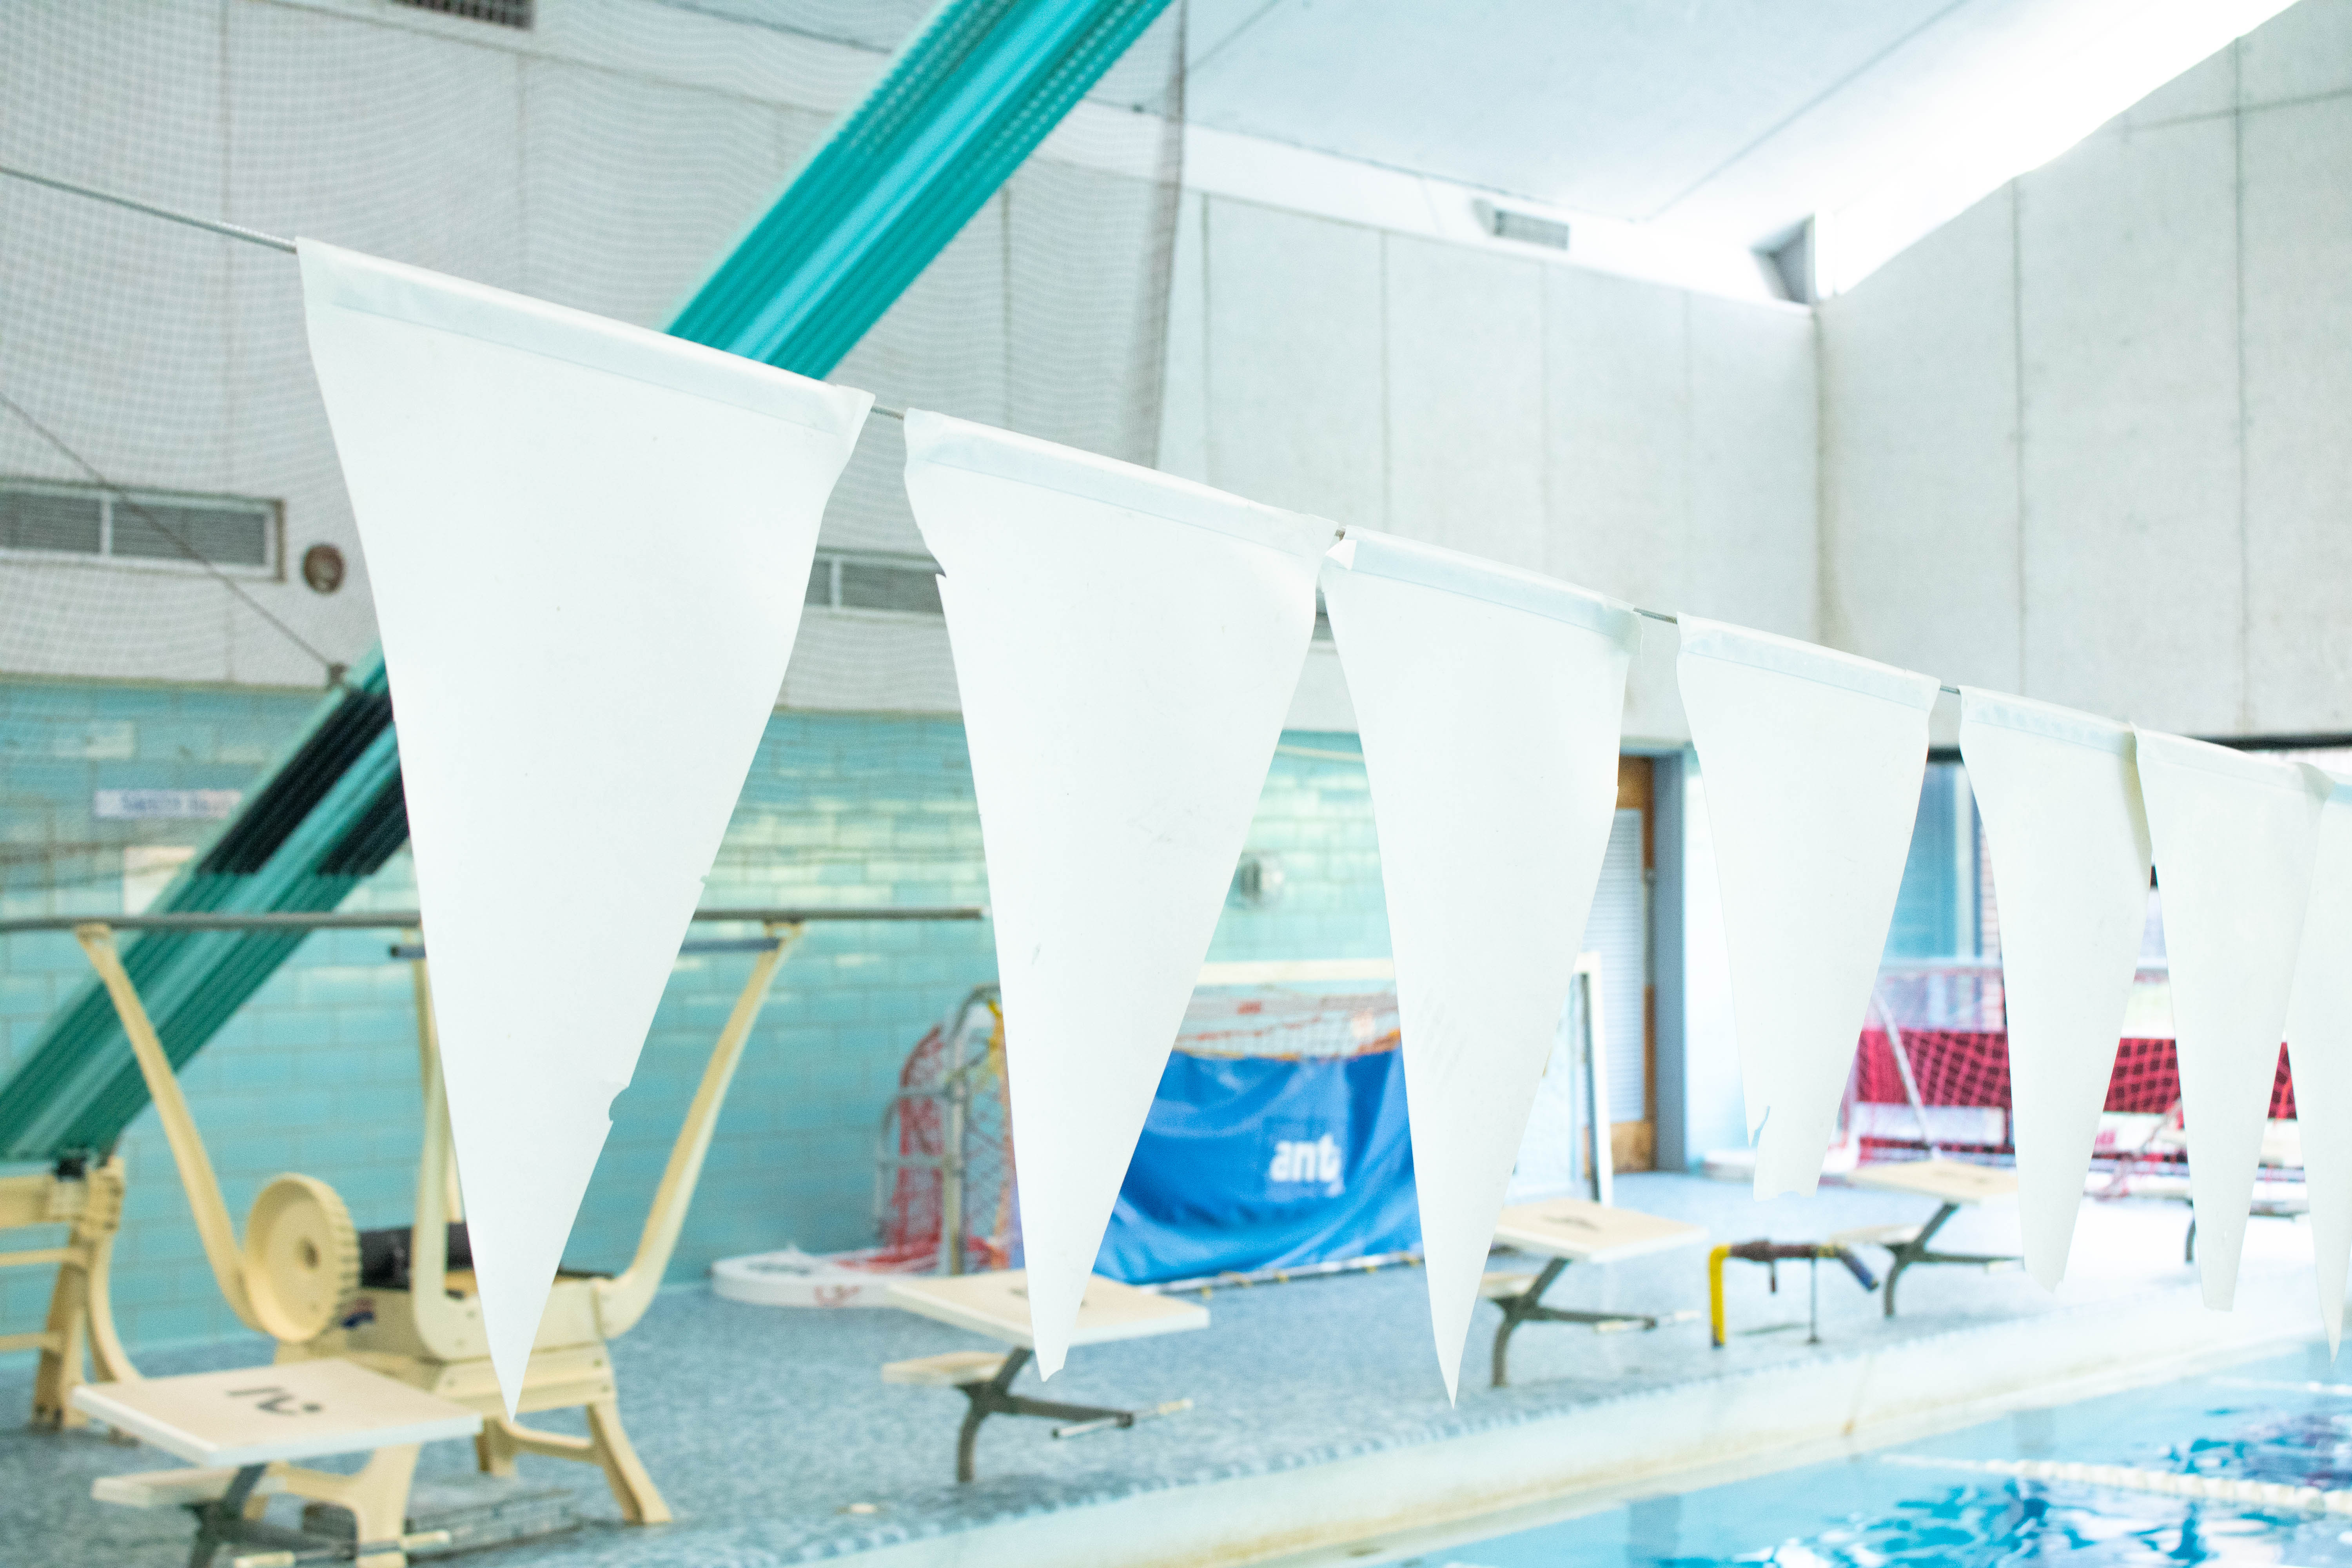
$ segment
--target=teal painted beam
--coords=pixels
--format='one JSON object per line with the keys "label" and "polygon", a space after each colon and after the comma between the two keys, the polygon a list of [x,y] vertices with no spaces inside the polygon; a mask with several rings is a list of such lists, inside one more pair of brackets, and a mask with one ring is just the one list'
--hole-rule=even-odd
{"label": "teal painted beam", "polygon": [[[325,700],[275,762],[252,796],[156,901],[161,912],[248,912],[332,910],[405,840],[404,808],[399,793],[397,748],[381,656],[376,654],[355,670],[345,688]],[[110,1002],[93,976],[49,1020],[0,1093],[0,1160],[47,1160],[68,1152],[109,1151],[149,1098]],[[300,943],[280,932],[149,932],[130,936],[122,945],[124,963],[176,1068],[196,1053]]]}
{"label": "teal painted beam", "polygon": [[1168,0],[953,0],[934,15],[867,98],[812,155],[782,198],[693,298],[670,329],[675,334],[814,377],[825,376],[1165,7]]}
{"label": "teal painted beam", "polygon": [[[698,290],[670,330],[677,335],[815,377],[828,373],[1162,10],[1168,0],[948,0],[803,167],[780,199]],[[378,649],[320,706],[234,818],[156,904],[164,910],[247,912],[332,910],[406,841],[390,700]],[[93,977],[51,1018],[0,1092],[0,1160],[41,1160],[110,1150],[149,1099],[110,1002]],[[122,954],[175,1068],[193,1057],[298,948],[302,939],[276,933],[145,933],[127,941]]]}

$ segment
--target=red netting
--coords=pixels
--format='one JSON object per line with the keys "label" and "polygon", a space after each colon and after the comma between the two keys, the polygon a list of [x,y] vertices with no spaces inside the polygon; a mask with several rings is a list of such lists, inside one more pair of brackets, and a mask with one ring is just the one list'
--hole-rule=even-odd
{"label": "red netting", "polygon": [[1401,1039],[1397,998],[1392,989],[1331,994],[1312,994],[1268,987],[1240,990],[1215,988],[1194,994],[1173,1048],[1193,1056],[1265,1058],[1286,1059],[1370,1054],[1399,1048]]}
{"label": "red netting", "polygon": [[[903,1160],[940,1161],[946,1156],[955,1107],[961,1106],[960,1210],[965,1268],[975,1271],[1010,1267],[1015,1226],[1013,1152],[1004,1084],[1002,1031],[991,1001],[975,995],[949,1021],[934,1027],[913,1048],[901,1069],[898,1092],[884,1122],[884,1153]],[[877,1267],[934,1268],[940,1258],[946,1173],[939,1165],[885,1164],[878,1195]]]}
{"label": "red netting", "polygon": [[[879,1246],[855,1261],[860,1268],[926,1269],[938,1266],[942,1226],[943,1172],[936,1166],[897,1162],[941,1160],[950,1135],[951,1095],[960,1099],[963,1112],[961,1205],[967,1269],[1010,1268],[1017,1230],[1013,1155],[1005,1091],[1003,1035],[991,997],[983,992],[922,1037],[907,1058],[883,1126],[876,1205]],[[1364,991],[1320,995],[1268,986],[1208,988],[1193,996],[1173,1048],[1196,1056],[1293,1058],[1358,1055],[1397,1049],[1401,1040],[1394,991],[1384,984]]]}
{"label": "red netting", "polygon": [[[2010,1107],[2011,1096],[2006,1031],[1903,1029],[1902,1038],[1922,1102],[1930,1106]],[[2170,1038],[2126,1038],[2120,1042],[2105,1108],[2110,1113],[2164,1114],[2179,1100],[2179,1072],[2174,1043]],[[1856,1099],[1873,1104],[1905,1105],[1908,1099],[1885,1030],[1869,1028],[1862,1033],[1856,1069]],[[2269,1115],[2273,1120],[2293,1120],[2295,1108],[2288,1061],[2283,1046],[2273,1081]]]}

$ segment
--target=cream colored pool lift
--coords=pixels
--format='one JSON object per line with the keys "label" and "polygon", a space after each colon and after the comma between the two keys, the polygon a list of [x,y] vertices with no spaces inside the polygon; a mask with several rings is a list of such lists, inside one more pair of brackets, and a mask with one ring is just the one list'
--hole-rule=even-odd
{"label": "cream colored pool lift", "polygon": [[[685,952],[751,951],[756,956],[679,1131],[629,1267],[615,1277],[560,1274],[549,1298],[519,1403],[520,1413],[584,1408],[589,1435],[576,1437],[527,1427],[504,1416],[468,1268],[449,1262],[451,1222],[462,1216],[424,950],[413,944],[393,950],[413,963],[425,1121],[404,1288],[363,1285],[361,1238],[342,1201],[326,1183],[297,1173],[274,1177],[255,1200],[240,1243],[194,1120],[105,921],[78,924],[73,931],[112,999],[157,1110],[221,1293],[244,1323],[276,1339],[278,1363],[341,1357],[481,1412],[485,1421],[476,1447],[482,1470],[511,1474],[516,1455],[529,1453],[597,1464],[631,1523],[663,1523],[672,1517],[623,1427],[608,1342],[635,1326],[653,1300],[677,1243],[724,1098],[777,966],[810,921],[982,918],[979,909],[710,911],[696,919],[760,923],[763,936],[688,942]],[[91,1322],[108,1324],[99,1368],[101,1377],[137,1377],[111,1341],[101,1256],[91,1271]],[[415,914],[383,916],[383,928],[415,928]],[[318,920],[320,925],[360,923],[347,916]]]}
{"label": "cream colored pool lift", "polygon": [[99,1381],[126,1381],[139,1377],[118,1337],[111,1316],[108,1285],[111,1254],[121,1221],[125,1186],[123,1164],[119,1156],[99,1161],[71,1159],[48,1171],[0,1176],[0,1230],[67,1226],[63,1245],[0,1251],[0,1268],[56,1268],[46,1324],[37,1331],[0,1334],[0,1352],[38,1352],[32,1412],[35,1426],[79,1426],[88,1420],[71,1403],[72,1391],[84,1381],[85,1361],[94,1363]]}

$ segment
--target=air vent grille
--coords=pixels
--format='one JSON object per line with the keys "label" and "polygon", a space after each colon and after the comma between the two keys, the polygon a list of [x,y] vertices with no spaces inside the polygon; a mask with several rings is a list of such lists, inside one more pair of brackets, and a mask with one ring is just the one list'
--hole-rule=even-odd
{"label": "air vent grille", "polygon": [[278,567],[279,509],[275,502],[245,499],[113,490],[37,480],[0,479],[0,552],[84,557],[274,574]]}
{"label": "air vent grille", "polygon": [[1570,228],[1567,223],[1497,205],[1482,200],[1476,204],[1478,214],[1487,231],[1499,238],[1564,251],[1570,247]]}
{"label": "air vent grille", "polygon": [[943,614],[936,583],[940,568],[930,561],[919,559],[821,552],[814,560],[804,603],[828,608],[879,611],[933,616]]}
{"label": "air vent grille", "polygon": [[534,0],[394,0],[394,3],[416,9],[444,14],[528,31],[534,25]]}

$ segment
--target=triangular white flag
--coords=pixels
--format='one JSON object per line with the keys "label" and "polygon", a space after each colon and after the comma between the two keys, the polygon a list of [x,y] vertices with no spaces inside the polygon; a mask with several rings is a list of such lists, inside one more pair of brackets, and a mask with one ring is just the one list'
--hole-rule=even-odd
{"label": "triangular white flag", "polygon": [[872,399],[651,331],[305,240],[299,247],[310,343],[365,554],[395,712],[418,895],[434,970],[434,1004],[489,1352],[510,1413],[572,1223],[609,1127],[608,1103],[626,1085],[781,685],[803,604],[820,516]]}
{"label": "triangular white flag", "polygon": [[1815,1191],[1885,946],[1918,809],[1937,680],[1812,645],[1683,616],[1677,679],[1701,766],[1717,868],[1748,1127],[1757,1145],[1754,1193],[1759,1199]]}
{"label": "triangular white flag", "polygon": [[1316,574],[1335,527],[1129,465],[923,411],[908,412],[907,487],[919,529],[936,558],[968,738],[995,928],[1033,1331],[1041,1374],[1059,1370],[1105,1228],[1225,900],[1313,633]]}
{"label": "triangular white flag", "polygon": [[2200,1268],[2208,1308],[2231,1308],[2270,1099],[2275,1078],[2328,791],[2324,775],[2301,764],[2141,729],[2137,733],[2137,757],[2162,906]]}
{"label": "triangular white flag", "polygon": [[2136,973],[2148,902],[2150,847],[2126,725],[2025,699],[1963,687],[1959,745],[1988,837],[2001,927],[2001,956],[2021,1226],[2028,1269],[2042,1285],[2053,1289],[2063,1277]]}
{"label": "triangular white flag", "polygon": [[1538,1082],[1550,1053],[1612,825],[1625,679],[1640,634],[1632,610],[1580,589],[1466,555],[1353,529],[1324,569],[1323,592],[1361,732],[1395,961],[1415,1176],[1435,1345],[1450,1400],[1479,1285]]}
{"label": "triangular white flag", "polygon": [[2347,1270],[2352,1268],[2352,781],[2329,776],[2331,794],[2323,815],[2311,894],[2306,911],[2286,1029],[2306,1181],[2318,1296],[2332,1354],[2340,1345]]}

